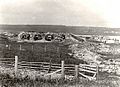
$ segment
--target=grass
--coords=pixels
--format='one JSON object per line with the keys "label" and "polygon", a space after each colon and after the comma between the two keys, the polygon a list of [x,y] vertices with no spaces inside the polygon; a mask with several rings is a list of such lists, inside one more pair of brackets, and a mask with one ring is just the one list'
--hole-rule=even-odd
{"label": "grass", "polygon": [[[78,59],[76,59],[72,56],[71,56],[67,53],[69,53],[72,51],[67,48],[69,47],[61,43],[60,44],[56,43],[33,43],[35,44],[27,43],[6,43],[10,45],[10,48],[7,48],[5,47],[1,49],[0,48],[1,52],[1,57],[6,58],[13,58],[17,55],[19,57],[19,61],[36,61],[49,62],[51,59],[52,63],[61,63],[62,60],[64,60],[66,64],[76,64],[83,63],[83,61]],[[20,49],[20,44],[22,49],[21,51]],[[33,49],[32,47],[33,45]]]}
{"label": "grass", "polygon": [[[2,45],[4,46],[0,47],[0,57],[7,58],[12,58],[16,56],[16,55],[19,56],[19,61],[36,61],[49,62],[51,59],[52,63],[61,63],[61,60],[64,60],[65,62],[65,64],[77,64],[85,62],[83,61],[78,59],[72,58],[74,57],[67,55],[72,51],[68,49],[68,45],[61,44],[55,43],[36,43],[33,44],[29,43],[21,43],[23,51],[22,49],[20,52],[19,46],[20,48],[20,44],[18,43],[8,42],[4,44]],[[8,74],[0,74],[0,86],[7,87],[120,87],[120,84],[118,83],[120,80],[118,79],[109,78],[108,76],[110,75],[103,73],[98,77],[101,78],[96,81],[90,81],[86,79],[82,78],[80,78],[76,81],[77,80],[60,80],[56,79],[52,80],[48,80],[40,78],[34,79],[34,80],[27,77],[21,79],[9,77],[11,76]],[[11,45],[10,49],[6,48],[5,45],[5,44],[9,44]],[[58,48],[59,46],[59,52],[58,50],[57,46]],[[46,52],[45,49],[45,45],[46,47]],[[32,48],[33,45],[33,50]],[[29,72],[31,72],[30,70]],[[114,80],[111,80],[112,79]]]}
{"label": "grass", "polygon": [[[53,79],[43,78],[40,76],[36,76],[38,75],[34,73],[38,73],[35,71],[35,72],[30,70],[26,70],[26,72],[23,68],[23,70],[19,70],[18,73],[18,75],[17,77],[13,76],[10,75],[13,74],[12,71],[13,70],[14,73],[14,70],[12,69],[9,69],[0,67],[1,70],[2,68],[0,75],[0,86],[3,87],[1,86],[6,87],[120,87],[120,76],[119,78],[114,74],[110,75],[109,73],[105,72],[101,73],[103,72],[99,72],[97,80],[91,80],[91,81],[85,78],[81,77],[80,77],[77,79],[74,78],[70,79],[69,78],[63,79],[57,78]],[[21,72],[22,73],[23,73],[24,76],[22,77],[23,76],[19,76]],[[35,74],[36,78],[31,78],[34,77]],[[25,74],[26,73],[29,73],[27,74],[26,75],[25,77]]]}
{"label": "grass", "polygon": [[57,79],[51,80],[41,79],[37,80],[39,79],[34,80],[26,79],[20,79],[14,78],[14,79],[9,77],[9,75],[5,74],[7,75],[0,75],[0,83],[1,87],[3,86],[4,87],[118,87],[120,86],[119,81],[120,80],[112,78],[114,81],[109,80],[112,79],[107,77],[103,80],[104,79],[95,81],[90,81],[86,79],[82,78],[80,78],[76,80],[75,79],[73,80],[69,80]]}

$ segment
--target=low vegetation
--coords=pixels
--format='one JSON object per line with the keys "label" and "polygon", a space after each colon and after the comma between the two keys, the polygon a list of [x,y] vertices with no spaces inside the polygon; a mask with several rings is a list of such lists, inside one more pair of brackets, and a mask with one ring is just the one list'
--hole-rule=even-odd
{"label": "low vegetation", "polygon": [[[77,46],[73,46],[75,43],[77,43],[71,40],[69,40],[62,43],[19,43],[7,41],[7,42],[2,41],[1,43],[0,50],[0,57],[5,58],[13,58],[17,55],[19,57],[19,61],[38,61],[47,62],[58,63],[60,64],[63,59],[65,62],[65,64],[74,64],[85,63],[89,63],[83,60],[82,57],[80,58],[75,57],[76,54],[83,54],[89,58],[89,55],[85,55],[87,54],[90,53],[92,56],[94,52],[96,56],[97,54],[102,55],[102,57],[100,56],[101,58],[106,55],[103,52],[107,50],[100,51],[102,52],[97,52],[99,46],[101,46],[102,45],[96,46],[99,44],[89,43],[88,42],[82,43],[78,43],[78,45]],[[37,75],[34,73],[38,73],[38,72],[30,70],[31,71],[27,70],[25,71],[30,72],[29,77],[28,74],[22,78],[18,78],[20,79],[14,77],[14,73],[12,73],[13,77],[11,77],[10,73],[6,74],[5,71],[5,69],[3,69],[3,74],[0,74],[0,86],[11,87],[16,87],[14,86],[21,87],[43,87],[41,86],[46,87],[102,87],[120,87],[119,80],[120,82],[120,78],[108,77],[112,75],[108,74],[103,75],[103,73],[98,76],[101,79],[94,81],[90,81],[86,79],[82,78],[79,78],[76,82],[75,78],[74,80],[57,80],[59,79],[52,80],[48,80],[40,78],[34,79],[34,75]],[[7,72],[13,70],[9,70],[8,68]],[[112,56],[116,57],[113,55],[112,55]],[[23,71],[25,70],[20,70]],[[109,80],[112,79],[114,80]],[[72,45],[73,47],[72,49]],[[82,55],[78,55],[80,56]],[[89,61],[88,59],[87,61]],[[2,70],[1,71],[2,73]]]}

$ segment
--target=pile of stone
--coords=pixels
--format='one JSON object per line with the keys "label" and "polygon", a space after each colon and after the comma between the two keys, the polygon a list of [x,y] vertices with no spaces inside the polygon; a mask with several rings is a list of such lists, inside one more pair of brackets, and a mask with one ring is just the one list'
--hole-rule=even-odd
{"label": "pile of stone", "polygon": [[93,49],[91,45],[91,48],[88,44],[88,46],[83,43],[82,45],[80,44],[73,44],[69,46],[69,49],[72,50],[73,57],[79,59],[81,59],[87,62],[88,63],[94,62],[95,63],[99,63],[102,62],[98,59],[100,59],[100,55],[99,55],[96,53],[91,51],[91,49]]}
{"label": "pile of stone", "polygon": [[118,46],[113,46],[102,44],[98,46],[97,47],[97,52],[107,54],[111,54],[115,55],[120,54],[120,47]]}

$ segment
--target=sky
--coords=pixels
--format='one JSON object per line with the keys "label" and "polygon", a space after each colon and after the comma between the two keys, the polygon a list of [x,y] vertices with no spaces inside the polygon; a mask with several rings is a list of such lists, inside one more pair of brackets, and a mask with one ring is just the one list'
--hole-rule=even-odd
{"label": "sky", "polygon": [[120,27],[120,9],[119,11],[120,5],[120,0],[0,0],[0,24],[28,24],[43,25],[41,24],[50,25],[61,25],[80,26],[84,26],[107,27]]}

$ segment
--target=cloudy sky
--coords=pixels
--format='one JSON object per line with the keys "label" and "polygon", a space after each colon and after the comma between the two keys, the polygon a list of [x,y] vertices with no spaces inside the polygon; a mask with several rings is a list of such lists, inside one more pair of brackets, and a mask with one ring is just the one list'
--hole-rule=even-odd
{"label": "cloudy sky", "polygon": [[120,0],[0,0],[0,24],[44,24],[51,25],[49,24],[56,25],[69,25],[86,26],[96,26],[115,27],[120,27]]}

